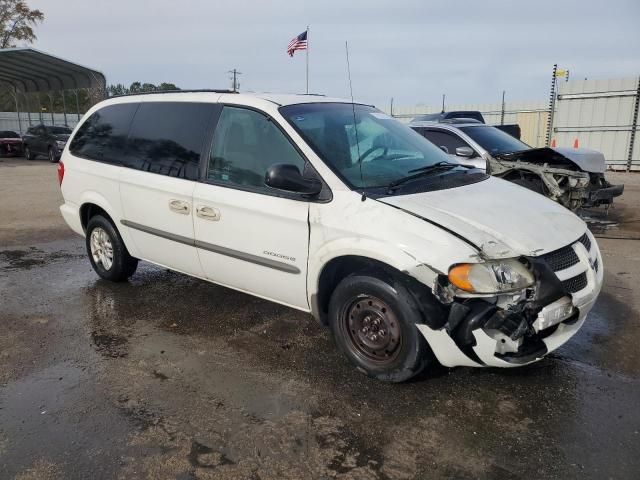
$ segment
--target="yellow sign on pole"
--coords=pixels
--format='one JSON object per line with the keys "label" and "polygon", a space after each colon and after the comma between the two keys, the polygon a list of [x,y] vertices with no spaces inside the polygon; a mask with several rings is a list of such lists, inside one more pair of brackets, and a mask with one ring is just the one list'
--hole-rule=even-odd
{"label": "yellow sign on pole", "polygon": [[556,72],[556,77],[559,78],[563,78],[567,76],[568,71],[567,70],[563,70],[559,69]]}

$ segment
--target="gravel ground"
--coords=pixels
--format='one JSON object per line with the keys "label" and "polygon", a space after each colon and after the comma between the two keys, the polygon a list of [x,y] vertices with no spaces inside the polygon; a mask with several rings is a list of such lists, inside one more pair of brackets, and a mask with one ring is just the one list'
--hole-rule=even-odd
{"label": "gravel ground", "polygon": [[599,238],[606,270],[604,291],[584,327],[568,344],[537,364],[512,370],[435,367],[410,384],[384,385],[356,373],[335,350],[328,332],[307,314],[143,263],[129,283],[113,284],[100,280],[91,269],[81,240],[66,227],[57,210],[61,200],[54,166],[46,162],[0,159],[0,413],[0,478],[39,479],[290,479],[312,478],[379,479],[452,478],[636,478],[640,469],[640,243],[640,174],[608,174],[612,181],[626,183],[626,193],[606,217],[599,211],[585,212]]}

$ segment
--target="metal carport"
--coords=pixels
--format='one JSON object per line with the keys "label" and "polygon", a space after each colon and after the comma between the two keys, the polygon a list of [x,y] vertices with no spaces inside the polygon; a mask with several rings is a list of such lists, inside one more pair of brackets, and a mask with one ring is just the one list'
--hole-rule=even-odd
{"label": "metal carport", "polygon": [[[106,77],[100,72],[31,48],[11,48],[9,49],[0,49],[0,83],[8,84],[13,89],[18,117],[19,127],[22,134],[18,94],[39,93],[49,93],[51,101],[51,114],[53,123],[53,103],[52,92],[70,90],[75,91],[76,105],[76,112],[79,119],[80,113],[77,91],[84,88],[89,89],[99,89],[106,93]],[[66,124],[66,107],[65,96],[62,94],[64,119]]]}

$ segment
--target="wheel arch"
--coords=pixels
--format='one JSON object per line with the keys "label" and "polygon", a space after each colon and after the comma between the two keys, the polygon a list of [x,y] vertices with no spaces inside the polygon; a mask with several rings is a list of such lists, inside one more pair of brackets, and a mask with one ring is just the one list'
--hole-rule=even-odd
{"label": "wheel arch", "polygon": [[328,325],[328,307],[331,296],[337,285],[345,278],[354,273],[360,273],[367,274],[381,278],[393,285],[399,283],[409,291],[420,308],[423,322],[429,325],[440,324],[444,314],[444,307],[433,295],[429,286],[410,274],[406,271],[402,271],[379,259],[357,254],[347,254],[333,257],[322,266],[315,283],[315,290],[311,295],[310,302],[313,316],[324,325]]}

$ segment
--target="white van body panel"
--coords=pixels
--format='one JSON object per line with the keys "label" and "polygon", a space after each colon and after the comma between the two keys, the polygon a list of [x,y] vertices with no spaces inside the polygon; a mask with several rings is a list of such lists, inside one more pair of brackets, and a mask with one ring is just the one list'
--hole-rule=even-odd
{"label": "white van body panel", "polygon": [[[66,147],[62,159],[66,170],[61,188],[66,203],[60,209],[71,229],[82,235],[80,207],[89,203],[99,206],[112,218],[132,256],[321,316],[317,304],[319,283],[323,270],[331,261],[350,256],[369,258],[412,277],[431,290],[438,279],[445,278],[451,265],[525,256],[536,257],[571,245],[579,258],[579,264],[555,273],[561,282],[583,272],[587,285],[571,296],[571,302],[579,311],[579,317],[572,324],[563,324],[543,340],[549,352],[560,346],[579,330],[600,292],[603,278],[602,260],[596,241],[579,218],[556,203],[509,182],[493,178],[458,187],[415,194],[368,198],[348,187],[279,113],[279,106],[292,103],[345,102],[338,99],[307,96],[247,95],[198,92],[112,98],[92,108],[84,117],[109,104],[154,101],[223,103],[256,109],[270,116],[309,161],[331,192],[330,202],[295,200],[209,184],[202,181],[190,181],[74,157]],[[476,342],[472,355],[460,348],[445,328],[433,328],[421,323],[416,325],[443,366],[515,366],[497,357],[500,337],[481,328],[473,331]],[[174,200],[185,206],[184,212],[171,211]],[[203,207],[217,213],[214,217],[197,214]],[[586,248],[577,238],[587,235],[591,246]],[[164,237],[152,233],[153,229],[164,232]]]}
{"label": "white van body panel", "polygon": [[[491,177],[484,181],[461,187],[409,195],[387,197],[381,201],[444,225],[478,245],[489,258],[507,258],[522,255],[540,255],[557,249],[573,242],[586,230],[586,224],[577,216],[557,203],[545,197],[507,181],[495,177]],[[521,210],[518,206],[526,206],[526,210]]]}

